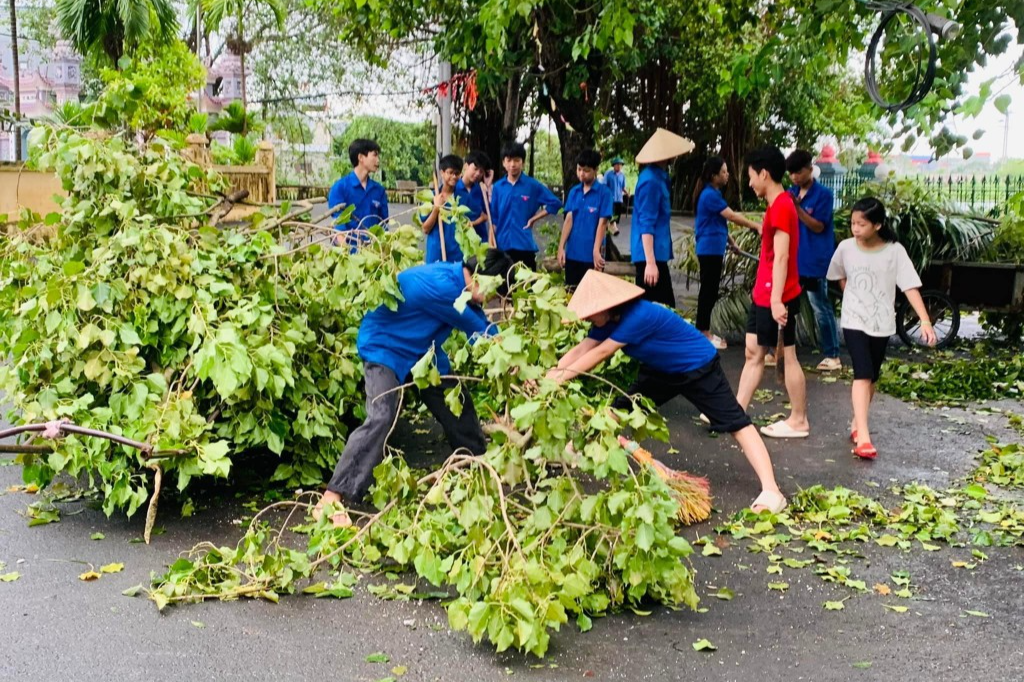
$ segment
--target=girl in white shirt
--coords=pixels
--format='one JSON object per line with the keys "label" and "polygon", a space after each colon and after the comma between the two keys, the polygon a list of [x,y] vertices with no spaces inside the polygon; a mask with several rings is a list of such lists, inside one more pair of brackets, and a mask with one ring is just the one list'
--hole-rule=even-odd
{"label": "girl in white shirt", "polygon": [[827,275],[828,280],[838,280],[843,290],[841,325],[854,370],[852,401],[854,414],[850,437],[855,446],[853,453],[861,458],[874,459],[878,452],[871,442],[868,420],[869,409],[884,360],[889,337],[896,332],[895,295],[897,286],[903,291],[921,321],[921,336],[928,345],[936,344],[936,337],[920,293],[921,280],[903,246],[898,243],[894,232],[886,223],[886,213],[883,203],[875,198],[862,198],[852,206],[851,225],[852,237],[840,243],[831,261]]}

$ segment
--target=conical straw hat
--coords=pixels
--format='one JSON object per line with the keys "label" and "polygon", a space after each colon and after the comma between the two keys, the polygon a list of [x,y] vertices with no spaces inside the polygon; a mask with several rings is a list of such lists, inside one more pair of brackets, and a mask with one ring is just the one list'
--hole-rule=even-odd
{"label": "conical straw hat", "polygon": [[654,163],[674,158],[691,152],[695,147],[694,142],[662,128],[658,128],[636,156],[636,163],[641,164]]}
{"label": "conical straw hat", "polygon": [[640,287],[613,276],[593,270],[588,270],[573,295],[567,307],[581,319],[587,318],[597,313],[613,308],[622,304],[639,298],[644,294],[644,290]]}

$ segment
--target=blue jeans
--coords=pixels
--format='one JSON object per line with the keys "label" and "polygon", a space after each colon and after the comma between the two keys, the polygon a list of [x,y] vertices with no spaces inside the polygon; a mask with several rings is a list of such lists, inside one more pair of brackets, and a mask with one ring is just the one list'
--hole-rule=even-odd
{"label": "blue jeans", "polygon": [[839,358],[839,335],[833,306],[828,295],[828,283],[826,278],[811,278],[801,277],[800,282],[803,289],[806,293],[813,311],[819,334],[819,340],[823,354],[827,358]]}

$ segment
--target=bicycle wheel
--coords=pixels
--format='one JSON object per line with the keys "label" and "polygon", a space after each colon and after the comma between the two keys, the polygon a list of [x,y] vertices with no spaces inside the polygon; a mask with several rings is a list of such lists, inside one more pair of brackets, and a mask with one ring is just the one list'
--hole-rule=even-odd
{"label": "bicycle wheel", "polygon": [[[932,289],[921,290],[921,295],[937,338],[935,349],[946,347],[956,338],[960,324],[960,313],[958,305],[944,292]],[[920,333],[920,319],[907,299],[903,298],[897,308],[897,333],[908,346],[924,346]]]}

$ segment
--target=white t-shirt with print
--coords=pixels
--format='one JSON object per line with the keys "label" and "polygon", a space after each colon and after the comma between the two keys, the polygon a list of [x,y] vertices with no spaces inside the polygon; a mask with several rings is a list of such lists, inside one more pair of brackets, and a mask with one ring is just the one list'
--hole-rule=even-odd
{"label": "white t-shirt with print", "polygon": [[880,337],[890,336],[896,332],[895,307],[895,291],[897,286],[903,291],[921,287],[922,283],[904,247],[899,243],[887,242],[880,249],[866,250],[859,247],[854,237],[841,241],[833,256],[826,275],[829,280],[846,279],[842,305],[841,324],[843,329],[859,330],[871,336]]}

